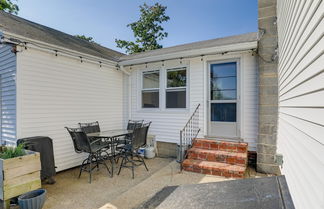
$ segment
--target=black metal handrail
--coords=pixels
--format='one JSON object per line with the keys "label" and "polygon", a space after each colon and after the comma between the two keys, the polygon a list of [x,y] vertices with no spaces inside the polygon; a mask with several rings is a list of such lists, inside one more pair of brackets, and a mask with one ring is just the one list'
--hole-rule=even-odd
{"label": "black metal handrail", "polygon": [[195,139],[200,131],[199,124],[199,112],[200,104],[198,104],[194,111],[187,122],[182,130],[180,130],[179,158],[180,166],[182,170],[182,163],[186,156],[186,152],[189,147],[191,147],[192,143],[192,140]]}

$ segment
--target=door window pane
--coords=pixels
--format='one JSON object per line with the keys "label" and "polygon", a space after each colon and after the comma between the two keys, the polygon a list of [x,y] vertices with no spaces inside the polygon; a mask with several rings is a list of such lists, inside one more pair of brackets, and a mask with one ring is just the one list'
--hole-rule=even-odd
{"label": "door window pane", "polygon": [[225,78],[213,78],[211,81],[211,89],[214,90],[236,90],[236,77],[227,77]]}
{"label": "door window pane", "polygon": [[211,100],[236,100],[237,95],[236,90],[224,90],[220,91],[216,90],[217,91],[211,91]]}
{"label": "door window pane", "polygon": [[143,89],[146,89],[159,88],[159,71],[152,71],[150,72],[144,72],[143,75]]}
{"label": "door window pane", "polygon": [[211,121],[220,122],[236,122],[236,103],[212,103],[211,106]]}
{"label": "door window pane", "polygon": [[186,93],[185,89],[181,89],[183,90],[167,90],[166,95],[166,108],[186,108]]}
{"label": "door window pane", "polygon": [[211,78],[221,77],[236,76],[236,62],[232,62],[230,63],[212,64],[211,67]]}
{"label": "door window pane", "polygon": [[159,91],[142,91],[142,107],[145,108],[158,108],[159,106]]}
{"label": "door window pane", "polygon": [[168,70],[167,73],[167,88],[174,87],[182,87],[186,86],[186,69],[184,68],[180,68],[182,69],[176,69]]}
{"label": "door window pane", "polygon": [[237,98],[237,85],[236,64],[237,63],[233,62],[231,63],[211,64],[210,79],[210,90],[211,100],[236,100]]}

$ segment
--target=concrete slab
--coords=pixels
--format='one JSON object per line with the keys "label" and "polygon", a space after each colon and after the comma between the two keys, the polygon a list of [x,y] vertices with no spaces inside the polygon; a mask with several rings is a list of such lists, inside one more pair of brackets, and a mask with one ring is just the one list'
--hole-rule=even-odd
{"label": "concrete slab", "polygon": [[[118,177],[116,174],[113,178],[109,177],[106,170],[102,169],[94,173],[92,183],[88,184],[88,176],[86,172],[78,180],[77,176],[80,169],[76,168],[61,172],[56,177],[57,183],[53,185],[44,185],[44,188],[48,191],[44,209],[89,209],[100,208],[105,209],[110,208],[127,209],[139,207],[142,203],[147,201],[163,188],[167,186],[174,186],[191,184],[232,180],[221,177],[188,172],[180,172],[179,165],[173,158],[156,158],[145,160],[149,169],[148,173],[143,166],[135,168],[135,179],[131,179],[131,170],[127,169],[123,169]],[[261,174],[256,173],[254,169],[249,168],[245,178],[253,177],[257,177]]]}
{"label": "concrete slab", "polygon": [[260,178],[237,180],[225,182],[210,183],[202,184],[186,185],[180,186],[170,193],[170,195],[156,208],[159,209],[231,209],[260,209],[258,208],[267,209],[293,209],[294,207],[288,189],[283,182],[285,182],[284,177],[272,177]]}
{"label": "concrete slab", "polygon": [[93,176],[92,183],[88,184],[88,173],[83,173],[80,179],[77,178],[79,170],[79,167],[58,173],[55,178],[57,183],[53,185],[42,185],[47,191],[47,198],[43,209],[93,209],[98,208],[111,201],[130,189],[148,178],[162,168],[168,165],[173,159],[165,158],[154,158],[145,160],[149,169],[148,173],[143,166],[137,167],[135,170],[135,179],[132,179],[131,174],[131,170],[127,169],[122,170],[119,176],[115,174],[113,178],[109,177],[106,170],[102,168],[100,171],[94,171]]}
{"label": "concrete slab", "polygon": [[223,181],[234,180],[232,179],[227,179],[224,177],[215,176],[211,175],[207,175],[184,171],[180,173],[179,164],[175,161],[173,161],[166,166],[155,173],[144,181],[133,187],[115,199],[101,207],[100,209],[129,209],[139,207],[142,203],[147,201],[163,188],[167,186],[184,185],[198,183],[214,182]]}

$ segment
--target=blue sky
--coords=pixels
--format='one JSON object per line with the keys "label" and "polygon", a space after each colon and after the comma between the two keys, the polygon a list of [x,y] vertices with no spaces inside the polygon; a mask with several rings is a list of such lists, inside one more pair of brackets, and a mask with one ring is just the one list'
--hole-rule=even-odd
{"label": "blue sky", "polygon": [[227,36],[244,33],[257,31],[257,0],[164,0],[156,1],[148,0],[146,1],[140,0],[40,0],[18,0],[18,6],[20,7],[19,16],[73,35],[78,34],[94,37],[95,41],[102,45],[120,51],[124,51],[116,47],[115,38],[129,40],[133,40],[133,33],[126,25],[137,20],[139,16],[139,6],[145,2],[150,5],[158,2],[168,7],[167,13],[170,17],[169,21],[163,24],[164,28],[170,34],[167,38],[161,42],[164,47]]}

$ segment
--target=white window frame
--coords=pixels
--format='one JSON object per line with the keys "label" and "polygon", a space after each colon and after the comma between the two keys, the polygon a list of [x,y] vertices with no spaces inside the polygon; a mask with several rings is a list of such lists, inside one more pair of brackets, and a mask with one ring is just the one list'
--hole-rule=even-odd
{"label": "white window frame", "polygon": [[[188,107],[189,109],[188,104],[189,104],[188,101],[188,68],[185,66],[180,66],[182,67],[177,67],[169,68],[165,69],[165,76],[164,74],[165,80],[164,97],[164,108],[167,110],[186,110]],[[185,90],[186,100],[186,106],[182,108],[168,108],[167,106],[167,102],[166,95],[168,90],[180,90],[183,89]],[[177,71],[182,70],[183,68],[186,72],[186,85],[181,87],[168,87],[168,80],[167,75],[168,77],[168,72]]]}
{"label": "white window frame", "polygon": [[[161,107],[161,84],[160,86],[161,80],[161,70],[148,70],[146,71],[142,71],[141,74],[141,82],[140,99],[140,106],[142,110],[159,110]],[[143,107],[143,92],[145,92],[146,91],[158,91],[159,95],[159,102],[158,107]],[[159,87],[157,88],[145,88],[144,90],[144,74],[154,73],[157,72],[159,73]]]}

